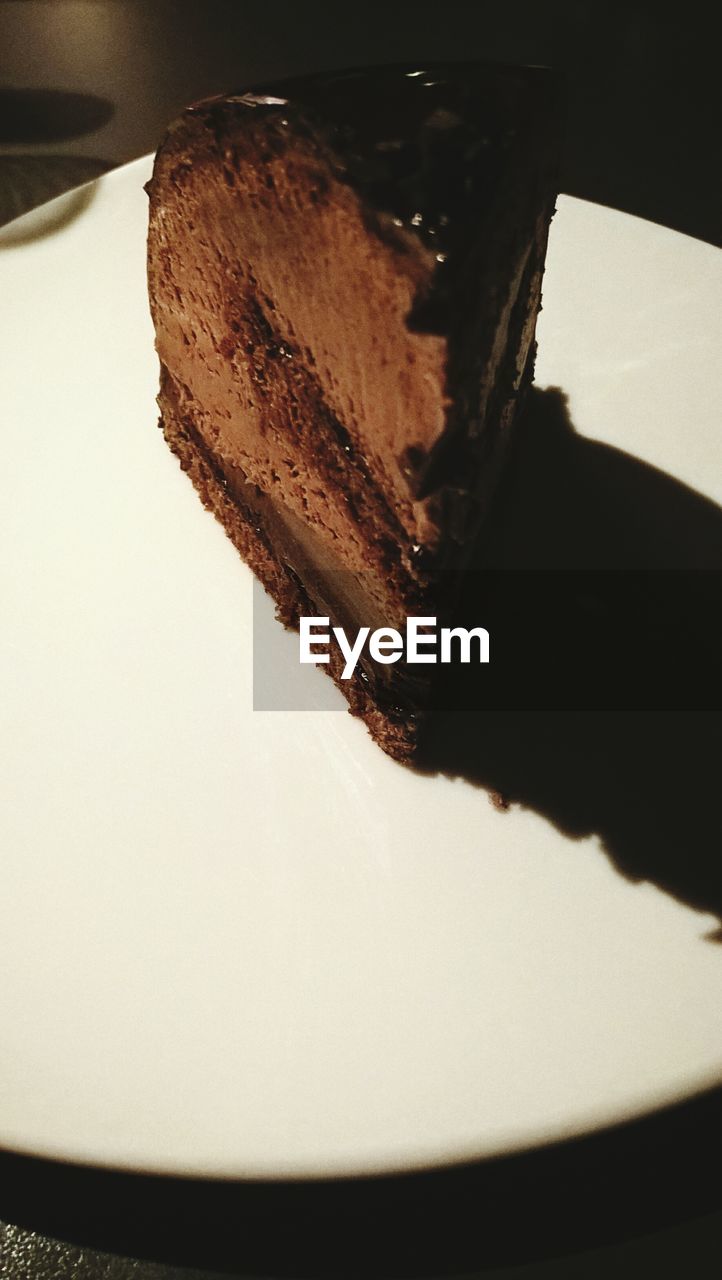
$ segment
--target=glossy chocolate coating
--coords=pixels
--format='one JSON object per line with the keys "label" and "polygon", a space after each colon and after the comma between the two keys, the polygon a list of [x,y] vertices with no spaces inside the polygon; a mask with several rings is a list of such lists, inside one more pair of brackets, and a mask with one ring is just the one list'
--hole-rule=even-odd
{"label": "glossy chocolate coating", "polygon": [[445,261],[487,214],[494,202],[501,177],[522,136],[527,142],[533,117],[544,118],[545,136],[548,132],[548,116],[558,114],[559,89],[556,75],[543,68],[521,68],[479,63],[440,64],[426,63],[312,74],[217,99],[219,109],[236,102],[284,117],[300,117],[324,140],[334,155],[338,172],[375,208],[417,235]]}

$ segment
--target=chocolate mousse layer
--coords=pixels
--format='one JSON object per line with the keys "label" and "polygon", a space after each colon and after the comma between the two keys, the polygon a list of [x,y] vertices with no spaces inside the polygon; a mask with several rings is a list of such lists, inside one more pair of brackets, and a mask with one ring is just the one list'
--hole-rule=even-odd
{"label": "chocolate mousse layer", "polygon": [[[151,182],[148,269],[150,300],[161,367],[160,424],[202,496],[275,599],[283,622],[295,626],[300,613],[328,615],[349,632],[362,625],[403,628],[410,613],[453,618],[455,584],[483,529],[522,394],[531,377],[546,239],[554,199],[558,108],[555,81],[544,71],[471,65],[443,67],[426,64],[303,78],[209,100],[191,108],[173,125],[158,153]],[[401,760],[412,757],[433,668],[360,667],[352,681],[340,681],[340,663],[328,669],[384,749]]]}

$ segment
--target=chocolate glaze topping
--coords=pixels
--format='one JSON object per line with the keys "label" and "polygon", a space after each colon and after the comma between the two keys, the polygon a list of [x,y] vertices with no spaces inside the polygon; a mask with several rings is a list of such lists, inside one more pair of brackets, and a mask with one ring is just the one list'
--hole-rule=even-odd
{"label": "chocolate glaze topping", "polygon": [[549,137],[549,118],[559,113],[559,82],[547,69],[510,67],[483,63],[444,64],[429,62],[312,74],[209,100],[190,109],[222,112],[240,104],[275,116],[282,130],[293,117],[294,128],[304,127],[330,151],[336,175],[362,194],[367,206],[386,218],[374,228],[392,239],[395,231],[414,235],[436,253],[435,306],[419,308],[412,318],[415,329],[444,332],[451,321],[442,301],[453,283],[454,269],[496,204],[502,176],[520,147],[530,145],[530,113],[544,119],[543,137]]}

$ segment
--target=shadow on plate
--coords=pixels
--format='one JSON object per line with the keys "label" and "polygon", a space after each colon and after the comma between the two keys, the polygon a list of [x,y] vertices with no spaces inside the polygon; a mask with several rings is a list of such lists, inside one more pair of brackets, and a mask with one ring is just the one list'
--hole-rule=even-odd
{"label": "shadow on plate", "polygon": [[[655,647],[641,631],[635,669],[624,658],[605,672],[565,635],[566,655],[550,656],[555,672],[538,698],[531,679],[515,699],[503,698],[475,697],[473,668],[465,668],[462,698],[441,694],[421,748],[419,768],[461,777],[490,790],[505,804],[516,803],[537,811],[572,839],[597,834],[617,870],[633,880],[649,880],[684,903],[722,918],[722,704],[718,658],[722,571],[722,509],[672,478],[619,451],[576,434],[560,390],[533,390],[498,509],[484,545],[484,572],[507,584],[526,600],[531,582],[539,605],[561,610],[571,588],[616,593],[614,600],[628,609],[642,592],[656,597],[652,640],[658,638],[661,617],[665,644]],[[621,625],[626,653],[634,649],[634,628]],[[529,620],[523,609],[515,617],[515,636]],[[549,676],[549,664],[541,663],[539,685]],[[705,936],[722,942],[722,931],[713,930]]]}

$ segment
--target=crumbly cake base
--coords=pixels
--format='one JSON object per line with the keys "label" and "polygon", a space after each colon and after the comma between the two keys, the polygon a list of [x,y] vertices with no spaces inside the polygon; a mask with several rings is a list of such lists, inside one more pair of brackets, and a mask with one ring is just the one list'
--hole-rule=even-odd
{"label": "crumbly cake base", "polygon": [[[316,616],[319,612],[318,607],[299,583],[291,576],[274,550],[272,541],[267,535],[259,512],[241,504],[230,493],[221,468],[202,443],[189,418],[178,411],[168,395],[159,395],[160,418],[159,423],[167,442],[192,482],[204,506],[215,516],[243,558],[275,602],[277,617],[287,628],[297,630],[299,616]],[[372,737],[385,752],[398,761],[409,764],[415,754],[419,732],[419,718],[411,712],[406,717],[398,717],[381,709],[369,694],[359,668],[349,680],[342,680],[343,658],[332,650],[329,663],[323,667],[346,697],[350,713],[363,720]]]}

